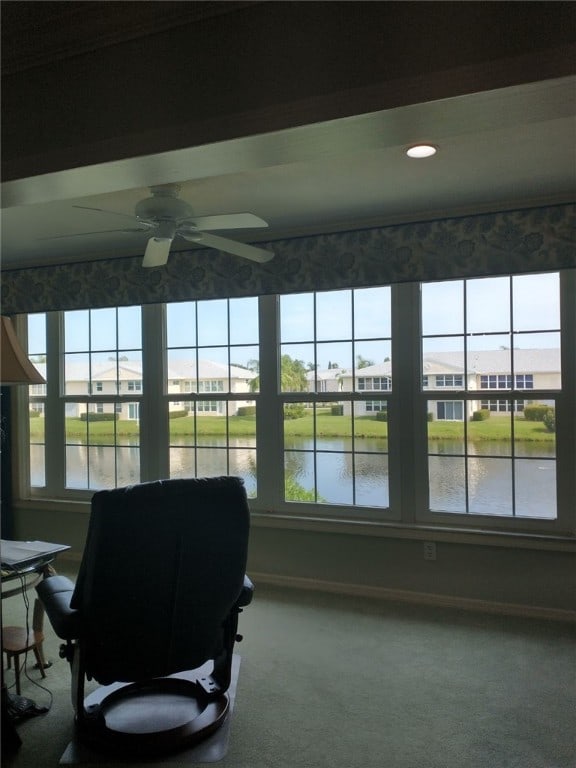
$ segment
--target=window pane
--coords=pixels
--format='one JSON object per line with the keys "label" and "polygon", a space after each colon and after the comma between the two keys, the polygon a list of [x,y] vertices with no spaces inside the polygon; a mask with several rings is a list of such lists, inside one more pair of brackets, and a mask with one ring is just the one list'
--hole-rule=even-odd
{"label": "window pane", "polygon": [[[326,342],[317,344],[316,351],[319,371],[327,371],[332,370],[335,381],[332,389],[335,391],[351,391],[353,386],[353,372],[352,343],[341,342],[335,343]],[[323,378],[327,379],[326,374]]]}
{"label": "window pane", "polygon": [[113,446],[95,445],[89,447],[87,453],[89,465],[88,468],[88,488],[96,490],[101,489],[112,488],[117,485],[116,464],[116,452]]}
{"label": "window pane", "polygon": [[258,300],[255,296],[250,298],[230,299],[230,344],[256,344],[259,338],[258,321]]}
{"label": "window pane", "polygon": [[428,463],[429,471],[429,503],[431,511],[439,511],[460,513],[466,510],[466,465],[464,457],[435,455],[430,455]]}
{"label": "window pane", "polygon": [[141,349],[142,345],[141,310],[140,306],[134,306],[130,307],[121,307],[117,309],[118,323],[118,347],[120,350]]}
{"label": "window pane", "polygon": [[514,367],[516,374],[532,375],[532,384],[530,388],[559,390],[561,386],[561,362],[560,339],[559,333],[531,333],[514,336],[514,348],[513,353]]}
{"label": "window pane", "polygon": [[469,457],[468,462],[468,477],[469,511],[473,514],[511,516],[513,512],[512,479],[512,461],[508,459]]}
{"label": "window pane", "polygon": [[285,500],[295,502],[316,502],[315,481],[315,467],[312,453],[299,451],[285,451]]}
{"label": "window pane", "polygon": [[499,277],[497,278],[487,278],[470,280],[466,281],[466,317],[467,333],[506,332],[510,330],[510,277]]}
{"label": "window pane", "polygon": [[170,303],[166,305],[167,331],[167,346],[171,348],[175,347],[196,346],[196,302],[182,302],[180,303]]}
{"label": "window pane", "polygon": [[[367,452],[378,452],[387,453],[388,449],[388,401],[384,399],[359,400],[353,404],[354,418],[354,446],[356,451]],[[350,410],[350,404],[346,403],[342,407],[345,414]]]}
{"label": "window pane", "polygon": [[116,451],[117,472],[116,483],[117,487],[121,487],[138,483],[140,480],[140,451],[138,446],[132,446],[130,447],[119,447]]}
{"label": "window pane", "polygon": [[513,401],[515,407],[514,432],[515,436],[514,447],[514,452],[516,456],[537,458],[554,459],[556,455],[556,442],[555,438],[556,422],[556,410],[554,401],[528,401]]}
{"label": "window pane", "polygon": [[353,476],[352,455],[343,453],[326,453],[319,451],[316,456],[317,488],[319,501],[337,504],[353,504]]}
{"label": "window pane", "polygon": [[45,448],[44,444],[40,444],[30,443],[30,485],[33,487],[44,487],[46,483],[45,468]]}
{"label": "window pane", "polygon": [[355,339],[386,338],[391,338],[391,293],[389,287],[378,287],[376,288],[358,289],[354,290],[354,335]]}
{"label": "window pane", "polygon": [[428,450],[430,455],[461,455],[465,453],[465,445],[464,441],[465,431],[465,426],[463,418],[464,402],[460,401],[428,400],[427,405],[428,421],[427,425],[428,439]]}
{"label": "window pane", "polygon": [[516,516],[550,519],[555,519],[557,515],[556,486],[556,462],[544,459],[535,460],[519,459],[514,462],[515,480]]}
{"label": "window pane", "polygon": [[464,316],[463,312],[464,304],[464,281],[449,281],[451,282],[427,283],[422,285],[421,293],[422,309],[422,335],[451,334],[461,334],[464,330]]}
{"label": "window pane", "polygon": [[89,332],[89,310],[83,310],[81,311],[75,311],[65,312],[64,316],[65,330],[65,348],[66,352],[88,351],[90,341]]}
{"label": "window pane", "polygon": [[301,402],[297,403],[284,403],[285,489],[287,501],[315,501],[316,474],[314,448],[315,420],[314,405],[310,403]]}
{"label": "window pane", "polygon": [[67,402],[65,424],[66,454],[66,484],[67,488],[89,489],[112,488],[140,481],[139,403],[111,402],[95,402],[86,403],[76,402]]}
{"label": "window pane", "polygon": [[389,507],[388,455],[384,454],[365,454],[356,452],[355,457],[355,503],[360,506],[381,507],[385,508]]}
{"label": "window pane", "polygon": [[343,291],[325,292],[316,294],[316,327],[317,331],[316,338],[320,340],[333,340],[338,339],[347,340],[352,338],[352,291]]}
{"label": "window pane", "polygon": [[281,330],[280,334],[282,342],[295,342],[308,341],[314,338],[314,294],[295,294],[280,296],[280,320]]}
{"label": "window pane", "polygon": [[170,467],[170,478],[177,478],[196,477],[196,464],[195,460],[196,456],[194,448],[185,448],[181,446],[177,446],[170,449],[169,455]]}
{"label": "window pane", "polygon": [[227,345],[229,340],[228,331],[228,305],[227,300],[202,301],[197,304],[198,342],[198,346]]}
{"label": "window pane", "polygon": [[283,345],[281,351],[280,371],[281,375],[281,388],[283,392],[307,392],[310,386],[309,378],[313,378],[313,374],[309,375],[314,368],[314,345]]}
{"label": "window pane", "polygon": [[450,337],[446,338],[427,338],[422,340],[422,373],[426,378],[427,388],[431,390],[438,389],[444,390],[449,389],[462,389],[465,381],[465,369],[463,337]]}
{"label": "window pane", "polygon": [[116,310],[112,308],[106,309],[91,310],[91,321],[90,326],[91,344],[90,346],[92,350],[114,350],[117,348],[116,319]]}
{"label": "window pane", "polygon": [[88,359],[85,354],[67,354],[65,357],[65,393],[68,395],[87,395],[89,392],[89,368]]}
{"label": "window pane", "polygon": [[254,496],[256,489],[256,404],[254,400],[239,400],[230,401],[209,399],[183,402],[171,402],[169,406],[170,448],[170,477],[207,476],[222,474],[234,474],[243,477],[248,491]]}
{"label": "window pane", "polygon": [[[43,312],[42,314],[32,314],[28,316],[27,330],[28,342],[28,357],[39,356],[44,356],[46,353],[46,316]],[[35,362],[45,362],[44,358],[43,360]]]}
{"label": "window pane", "polygon": [[381,365],[387,362],[387,370],[390,375],[391,371],[391,342],[387,340],[383,341],[370,341],[356,342],[354,347],[355,349],[355,362],[357,376],[360,369],[373,365]]}
{"label": "window pane", "polygon": [[558,273],[516,276],[512,277],[513,291],[514,331],[536,330],[555,330],[560,328],[560,308],[559,277]]}
{"label": "window pane", "polygon": [[211,448],[198,448],[196,453],[197,463],[197,477],[209,477],[225,475],[229,474],[228,467],[228,460],[227,451],[222,448],[209,447]]}

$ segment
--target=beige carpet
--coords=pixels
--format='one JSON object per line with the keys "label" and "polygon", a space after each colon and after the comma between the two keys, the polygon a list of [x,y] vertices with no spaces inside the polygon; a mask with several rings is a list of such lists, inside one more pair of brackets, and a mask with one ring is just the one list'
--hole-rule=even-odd
{"label": "beige carpet", "polygon": [[[241,614],[239,630],[246,639],[237,646],[242,662],[227,753],[218,764],[224,768],[576,768],[576,626],[567,624],[381,602],[372,600],[256,586],[254,602]],[[46,653],[55,662],[44,682],[55,695],[51,711],[17,726],[24,744],[5,764],[8,768],[46,768],[57,765],[73,736],[68,665],[57,657],[58,641],[50,634]],[[22,692],[42,704],[49,704],[49,696],[25,678]],[[10,598],[3,610],[13,616],[20,610],[17,598]],[[29,677],[39,682],[39,672],[32,670]],[[178,761],[153,763],[173,766]],[[98,762],[101,767],[119,764]]]}

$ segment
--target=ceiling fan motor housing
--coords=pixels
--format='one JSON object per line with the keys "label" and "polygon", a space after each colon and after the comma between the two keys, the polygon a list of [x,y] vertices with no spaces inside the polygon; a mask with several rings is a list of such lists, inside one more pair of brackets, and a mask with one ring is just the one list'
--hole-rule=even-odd
{"label": "ceiling fan motor housing", "polygon": [[135,210],[136,217],[141,221],[150,222],[170,221],[176,224],[192,217],[193,213],[191,206],[183,200],[173,197],[163,197],[155,196],[143,200],[137,203]]}

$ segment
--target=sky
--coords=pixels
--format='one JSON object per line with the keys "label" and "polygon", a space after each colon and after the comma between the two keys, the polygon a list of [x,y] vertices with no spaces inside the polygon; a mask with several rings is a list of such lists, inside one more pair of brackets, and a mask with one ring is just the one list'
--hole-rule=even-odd
{"label": "sky", "polygon": [[[466,317],[469,349],[497,349],[511,344],[509,333],[512,319],[515,346],[525,348],[559,347],[559,278],[556,272],[551,274],[485,278],[427,283],[422,286],[422,324],[427,350],[458,350],[463,348],[464,314]],[[324,369],[331,363],[346,368],[352,368],[352,326],[356,340],[354,355],[379,364],[391,356],[391,311],[389,286],[318,293],[315,308],[312,294],[283,295],[280,300],[282,353]],[[258,358],[258,299],[252,297],[238,299],[168,304],[167,346],[184,349],[170,351],[170,359],[195,357],[194,347],[197,328],[201,358],[226,363],[226,351],[218,346],[227,344],[229,327],[231,345],[241,345],[231,352],[231,363],[243,365]],[[92,310],[90,327],[88,309],[66,313],[65,332],[66,352],[85,353],[90,347],[93,352],[116,349],[116,333],[119,347],[131,359],[140,359],[141,324],[139,307],[118,308],[118,326],[115,308]],[[45,323],[43,315],[30,315],[28,354],[36,355],[45,353]],[[314,325],[316,325],[316,351],[314,347]]]}

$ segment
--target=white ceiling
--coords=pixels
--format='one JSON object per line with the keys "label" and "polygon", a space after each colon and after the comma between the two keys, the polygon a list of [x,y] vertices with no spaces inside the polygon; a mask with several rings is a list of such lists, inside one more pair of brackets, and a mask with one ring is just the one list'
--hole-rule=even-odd
{"label": "white ceiling", "polygon": [[[248,211],[266,219],[269,229],[230,231],[221,234],[247,242],[273,241],[280,238],[454,215],[574,201],[576,188],[576,76],[558,79],[367,114],[278,132],[8,182],[2,184],[2,269],[143,254],[147,234],[117,232],[87,235],[81,233],[137,226],[131,218],[136,203],[149,195],[149,185],[178,182],[181,186],[180,196],[191,204],[197,216]],[[424,141],[439,145],[437,156],[424,160],[410,160],[403,154],[407,145]],[[187,241],[175,239],[172,250],[184,250],[196,247]],[[75,204],[110,210],[110,214],[78,209]],[[63,239],[43,239],[66,235]]]}

